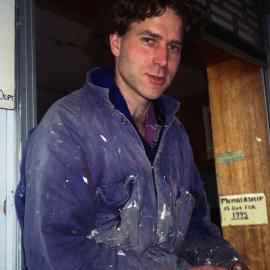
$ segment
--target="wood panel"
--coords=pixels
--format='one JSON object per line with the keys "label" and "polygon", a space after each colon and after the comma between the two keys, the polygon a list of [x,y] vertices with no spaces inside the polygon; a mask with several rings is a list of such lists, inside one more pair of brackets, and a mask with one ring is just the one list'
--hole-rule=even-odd
{"label": "wood panel", "polygon": [[[267,202],[268,214],[269,219],[270,207],[270,167],[269,140],[264,92],[262,83],[260,67],[252,65],[237,59],[233,59],[228,61],[210,66],[207,70],[208,74],[209,91],[214,148],[215,158],[218,154],[235,151],[243,151],[246,159],[225,164],[219,163],[216,158],[216,165],[217,181],[219,196],[253,193],[265,193]],[[242,255],[246,260],[249,266],[253,270],[270,270],[270,226],[269,225],[255,225],[229,226],[223,227],[223,234]]]}

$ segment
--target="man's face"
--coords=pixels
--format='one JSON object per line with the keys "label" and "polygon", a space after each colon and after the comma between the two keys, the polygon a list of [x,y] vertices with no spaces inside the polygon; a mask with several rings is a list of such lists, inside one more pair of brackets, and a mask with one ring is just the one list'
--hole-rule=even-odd
{"label": "man's face", "polygon": [[148,18],[140,22],[133,22],[126,34],[121,37],[116,33],[110,36],[110,44],[112,52],[115,57],[115,79],[117,84],[124,96],[132,99],[136,102],[144,103],[147,101],[158,99],[170,84],[174,77],[180,62],[183,34],[183,21],[172,9],[168,8],[161,16]]}

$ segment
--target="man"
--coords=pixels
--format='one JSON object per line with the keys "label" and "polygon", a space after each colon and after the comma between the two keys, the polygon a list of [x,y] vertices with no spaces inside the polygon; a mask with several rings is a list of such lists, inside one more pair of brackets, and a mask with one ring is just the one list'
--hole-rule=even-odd
{"label": "man", "polygon": [[187,26],[185,10],[182,4],[175,0],[118,0],[114,2],[109,42],[115,63],[113,72],[108,68],[95,69],[88,74],[87,82],[83,88],[71,94],[54,104],[31,135],[22,165],[22,179],[17,191],[17,210],[22,224],[26,262],[28,269],[76,270],[100,269],[129,270],[182,270],[187,269],[208,270],[243,269],[240,257],[226,241],[222,239],[218,230],[210,221],[209,214],[202,183],[193,161],[190,147],[186,133],[174,114],[178,109],[178,103],[172,99],[162,95],[173,79],[180,63],[184,33]]}

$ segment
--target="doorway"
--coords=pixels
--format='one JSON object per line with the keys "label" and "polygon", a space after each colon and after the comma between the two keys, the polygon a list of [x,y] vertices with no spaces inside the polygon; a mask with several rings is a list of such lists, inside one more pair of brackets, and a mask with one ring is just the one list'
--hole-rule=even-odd
{"label": "doorway", "polygon": [[[67,9],[63,6],[54,4],[50,1],[37,1],[36,10],[36,26],[37,98],[37,118],[39,122],[47,110],[55,101],[74,90],[79,88],[84,84],[87,71],[94,66],[99,66],[106,63],[102,46],[94,36],[95,23],[90,20],[83,19],[80,13],[84,8],[78,2],[78,7],[74,7]],[[202,59],[194,55],[195,45],[192,45],[183,56],[181,67],[173,83],[166,93],[175,98],[181,102],[181,108],[178,115],[185,127],[189,135],[194,152],[194,157],[204,180],[212,215],[213,221],[220,227],[219,211],[213,154],[209,108],[209,103],[206,66]]]}
{"label": "doorway", "polygon": [[[261,67],[241,60],[224,50],[218,48],[205,40],[201,39],[187,45],[184,51],[181,66],[173,83],[166,93],[181,102],[181,108],[178,115],[187,130],[194,153],[194,158],[204,182],[213,221],[221,228],[219,205],[219,196],[224,195],[262,192],[269,195],[269,145],[263,91],[263,86],[260,82],[259,76]],[[68,2],[64,1],[62,6],[49,1],[37,1],[36,12],[37,60],[37,113],[39,121],[52,103],[72,91],[81,87],[84,83],[87,70],[94,66],[99,66],[106,62],[101,46],[93,39],[95,23],[87,18],[85,4],[78,2],[78,6],[73,5],[68,8]],[[263,270],[268,269],[269,265],[267,246],[269,242],[268,224],[261,226],[254,226],[222,227],[225,238],[232,242],[247,260],[253,270],[259,259],[264,262]],[[242,151],[253,157],[250,162],[248,156],[242,163],[236,162],[228,166],[217,163],[216,155],[238,150],[238,144]],[[256,143],[242,135],[258,129],[259,126],[262,131],[259,136],[255,136],[255,140],[263,140],[264,144],[258,148]],[[246,105],[254,108],[249,112],[244,111],[243,95],[247,96]],[[237,107],[231,106],[232,96],[237,93]],[[239,118],[247,124],[240,130],[237,125]],[[234,118],[225,122],[220,121],[225,118],[233,113]],[[255,77],[251,88],[249,78],[253,73]],[[234,78],[236,88],[229,86]],[[240,140],[245,137],[243,143],[246,147],[241,147]],[[225,86],[222,87],[222,78],[226,78]],[[233,141],[237,144],[234,148],[230,146]],[[251,90],[246,92],[241,92],[241,88]],[[254,239],[259,239],[260,243],[254,244]],[[261,256],[257,256],[258,245]],[[255,171],[264,171],[256,175]],[[233,121],[234,126],[227,125]],[[220,122],[225,129],[221,130]],[[258,103],[252,102],[253,97]],[[252,124],[261,122],[258,126]],[[243,175],[244,171],[251,172]],[[246,119],[246,112],[250,118]],[[223,90],[223,95],[218,91]],[[232,92],[228,91],[231,87]]]}

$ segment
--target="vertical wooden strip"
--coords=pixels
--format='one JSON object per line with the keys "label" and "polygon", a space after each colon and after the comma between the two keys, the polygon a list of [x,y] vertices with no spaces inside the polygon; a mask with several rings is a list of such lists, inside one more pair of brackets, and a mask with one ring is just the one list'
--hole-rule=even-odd
{"label": "vertical wooden strip", "polygon": [[[219,196],[240,194],[257,193],[264,193],[266,196],[268,212],[268,220],[270,211],[270,165],[269,138],[264,94],[262,84],[260,67],[252,65],[237,59],[228,61],[211,66],[207,68],[208,76],[211,117],[213,132],[214,151],[215,157],[228,152],[241,151],[244,153],[246,159],[223,164],[215,158],[217,178]],[[265,270],[270,269],[270,227],[268,223],[267,225],[255,225],[229,226],[223,227],[223,233],[225,238],[229,240],[247,261],[251,269],[256,269]]]}

